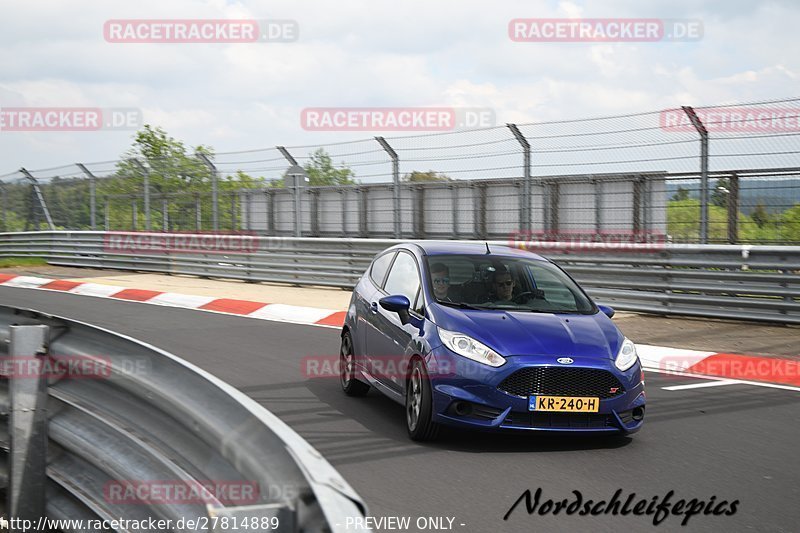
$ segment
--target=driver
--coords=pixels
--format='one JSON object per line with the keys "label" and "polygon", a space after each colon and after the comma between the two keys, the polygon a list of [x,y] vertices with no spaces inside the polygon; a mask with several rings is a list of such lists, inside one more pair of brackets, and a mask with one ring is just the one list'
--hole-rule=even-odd
{"label": "driver", "polygon": [[496,301],[499,303],[511,302],[513,297],[513,293],[515,286],[514,280],[510,272],[506,269],[496,270],[493,277],[493,286],[496,297]]}

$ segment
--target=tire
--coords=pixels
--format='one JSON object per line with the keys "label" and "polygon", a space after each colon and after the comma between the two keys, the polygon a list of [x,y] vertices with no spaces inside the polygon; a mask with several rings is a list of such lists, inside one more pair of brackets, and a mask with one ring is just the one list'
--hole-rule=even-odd
{"label": "tire", "polygon": [[433,410],[432,405],[432,388],[423,361],[419,359],[414,359],[409,375],[406,391],[405,411],[408,434],[412,440],[421,442],[436,440],[440,425],[432,421]]}
{"label": "tire", "polygon": [[340,383],[344,392],[349,396],[356,397],[365,396],[371,387],[367,384],[356,379],[354,371],[355,359],[352,338],[349,332],[345,332],[342,336],[342,341],[340,351]]}

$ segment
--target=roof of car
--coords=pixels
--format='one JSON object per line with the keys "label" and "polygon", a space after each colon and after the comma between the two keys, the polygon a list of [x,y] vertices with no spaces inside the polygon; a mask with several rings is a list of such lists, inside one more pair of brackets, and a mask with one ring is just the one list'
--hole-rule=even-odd
{"label": "roof of car", "polygon": [[[480,255],[486,254],[487,248],[487,243],[480,241],[433,241],[426,240],[422,241],[412,241],[408,244],[413,244],[420,247],[426,255]],[[537,254],[520,249],[504,245],[500,245],[489,243],[488,246],[492,255],[509,256],[517,256],[535,260],[548,261]]]}

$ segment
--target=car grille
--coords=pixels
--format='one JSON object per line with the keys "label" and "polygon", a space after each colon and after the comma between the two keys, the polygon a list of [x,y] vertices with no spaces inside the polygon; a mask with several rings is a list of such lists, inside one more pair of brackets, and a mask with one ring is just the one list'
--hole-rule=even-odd
{"label": "car grille", "polygon": [[581,368],[547,367],[539,366],[523,368],[513,373],[501,382],[497,389],[516,396],[525,397],[532,395],[566,396],[581,397],[598,397],[602,399],[612,398],[624,394],[624,389],[619,381],[611,372],[599,369]]}
{"label": "car grille", "polygon": [[610,427],[616,427],[613,421],[613,416],[608,414],[588,413],[564,413],[538,412],[512,412],[507,415],[502,426],[560,429],[598,429]]}

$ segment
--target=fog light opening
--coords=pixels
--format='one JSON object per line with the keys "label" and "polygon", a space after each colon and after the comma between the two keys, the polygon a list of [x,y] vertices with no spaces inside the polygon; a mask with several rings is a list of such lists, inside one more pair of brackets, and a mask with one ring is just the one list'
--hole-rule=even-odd
{"label": "fog light opening", "polygon": [[457,401],[454,406],[455,413],[459,416],[468,416],[472,414],[473,410],[471,403],[463,401]]}
{"label": "fog light opening", "polygon": [[645,408],[643,407],[637,407],[632,410],[632,417],[634,421],[638,422],[642,420],[643,420],[644,416]]}

